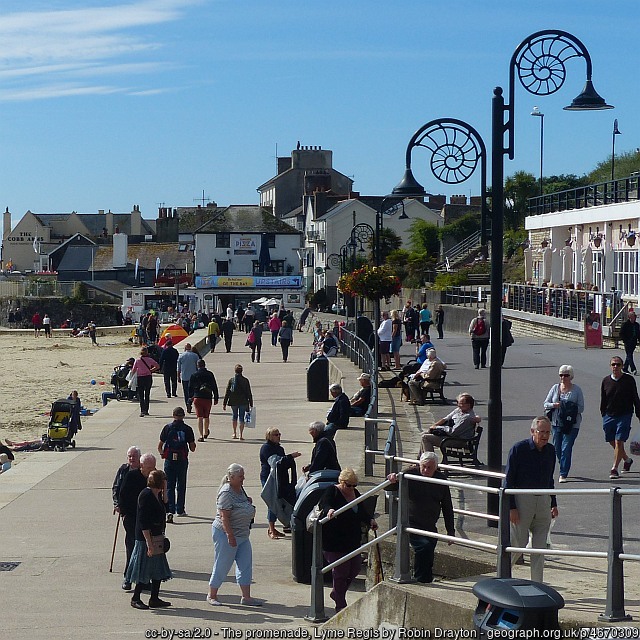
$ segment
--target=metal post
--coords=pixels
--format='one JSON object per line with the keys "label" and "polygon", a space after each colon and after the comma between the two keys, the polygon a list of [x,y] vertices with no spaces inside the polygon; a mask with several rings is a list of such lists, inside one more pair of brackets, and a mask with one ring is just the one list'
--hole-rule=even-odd
{"label": "metal post", "polygon": [[324,583],[322,571],[324,561],[322,551],[322,527],[317,519],[313,526],[313,539],[312,556],[311,579],[311,600],[309,614],[306,619],[313,622],[325,622],[328,618],[325,613],[324,606]]}
{"label": "metal post", "polygon": [[626,614],[624,608],[624,584],[623,561],[619,559],[619,555],[624,552],[623,547],[622,516],[622,497],[619,492],[619,487],[613,487],[611,491],[609,527],[608,562],[606,604],[605,612],[598,617],[599,621],[612,622],[627,621],[633,618]]}
{"label": "metal post", "polygon": [[510,545],[510,496],[506,494],[504,488],[501,488],[498,496],[499,504],[499,515],[500,519],[499,524],[497,550],[497,565],[496,578],[511,578],[511,554],[504,550]]}
{"label": "metal post", "polygon": [[398,518],[396,527],[396,549],[395,568],[393,580],[399,583],[406,583],[413,582],[410,572],[409,534],[406,533],[405,529],[408,524],[408,508],[409,504],[408,493],[408,480],[402,472],[398,477],[399,486],[398,495]]}
{"label": "metal post", "polygon": [[[377,443],[374,443],[374,435],[373,431],[374,427],[374,422],[366,419],[364,427],[365,431],[365,450],[377,450]],[[374,472],[374,456],[370,454],[368,455],[365,454],[365,476],[373,476]]]}
{"label": "metal post", "polygon": [[[504,114],[505,108],[502,88],[498,87],[494,91],[492,106],[492,213],[491,254],[490,351],[489,395],[487,412],[488,422],[487,434],[488,438],[488,465],[490,471],[502,472],[502,412],[501,337],[501,312],[503,265],[503,216],[504,194]],[[489,514],[497,516],[499,509],[498,496],[494,494],[487,494],[487,509]],[[488,486],[499,487],[500,481],[491,477],[488,482]]]}

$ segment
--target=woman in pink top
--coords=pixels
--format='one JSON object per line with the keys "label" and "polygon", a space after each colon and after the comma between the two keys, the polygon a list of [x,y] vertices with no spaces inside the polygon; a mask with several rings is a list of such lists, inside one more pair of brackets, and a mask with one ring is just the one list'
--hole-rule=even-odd
{"label": "woman in pink top", "polygon": [[271,331],[272,339],[272,345],[277,347],[278,343],[278,336],[282,323],[278,316],[278,312],[274,312],[271,317],[268,323],[269,330]]}
{"label": "woman in pink top", "polygon": [[140,417],[149,415],[150,392],[152,385],[152,374],[160,369],[158,363],[148,355],[148,348],[142,347],[139,358],[135,360],[131,373],[137,373],[137,388],[140,406]]}

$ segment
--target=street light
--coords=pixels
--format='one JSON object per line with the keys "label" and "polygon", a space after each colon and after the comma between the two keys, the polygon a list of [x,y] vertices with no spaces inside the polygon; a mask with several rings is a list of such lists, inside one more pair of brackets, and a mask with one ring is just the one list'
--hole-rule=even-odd
{"label": "street light", "polygon": [[[501,355],[501,325],[503,261],[504,171],[504,156],[514,159],[515,74],[517,70],[519,81],[529,93],[540,96],[553,94],[563,86],[566,76],[566,61],[575,57],[584,58],[586,65],[586,83],[584,89],[565,110],[578,111],[612,109],[593,87],[591,58],[584,44],[574,36],[564,31],[544,30],[532,34],[521,43],[512,55],[509,70],[509,104],[505,105],[502,87],[495,87],[492,105],[492,227],[491,292],[490,318],[491,343],[487,438],[489,470],[502,471],[502,398]],[[498,495],[488,495],[487,501],[488,513],[498,514]],[[499,485],[497,481],[490,480],[490,484]],[[507,133],[507,145],[503,138]]]}
{"label": "street light", "polygon": [[487,157],[485,144],[478,132],[464,121],[452,118],[439,118],[428,122],[415,132],[407,145],[405,173],[402,180],[393,190],[391,196],[401,196],[405,198],[420,198],[428,195],[414,177],[411,168],[413,148],[424,148],[431,152],[429,166],[432,174],[441,182],[448,184],[459,184],[471,177],[480,163],[480,174],[482,199],[481,208],[481,246],[485,257],[488,234],[488,222],[489,216],[486,193]]}
{"label": "street light", "polygon": [[614,175],[615,159],[615,141],[616,135],[622,135],[618,128],[618,120],[614,119],[613,129],[612,134],[612,148],[611,171],[611,180],[614,181],[615,179]]}
{"label": "street light", "polygon": [[544,138],[544,113],[541,112],[537,106],[534,106],[530,116],[540,117],[540,196],[544,195],[543,194],[543,160]]}

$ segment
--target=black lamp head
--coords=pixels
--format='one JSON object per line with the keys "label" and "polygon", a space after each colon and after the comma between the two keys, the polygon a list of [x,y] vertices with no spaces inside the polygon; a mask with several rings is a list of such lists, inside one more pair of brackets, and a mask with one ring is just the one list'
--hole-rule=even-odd
{"label": "black lamp head", "polygon": [[423,186],[419,184],[413,175],[411,169],[407,168],[401,181],[392,191],[392,195],[412,197],[423,197],[427,195]]}
{"label": "black lamp head", "polygon": [[588,79],[582,92],[572,101],[571,105],[564,107],[564,110],[576,111],[597,110],[613,109],[614,107],[611,105],[606,104],[605,100],[598,94],[594,87],[591,79]]}

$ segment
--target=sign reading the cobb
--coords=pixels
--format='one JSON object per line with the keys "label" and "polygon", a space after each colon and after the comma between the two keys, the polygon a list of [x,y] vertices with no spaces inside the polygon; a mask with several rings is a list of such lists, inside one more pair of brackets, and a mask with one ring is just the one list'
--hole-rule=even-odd
{"label": "sign reading the cobb", "polygon": [[257,255],[257,242],[255,237],[239,237],[234,240],[234,255]]}

